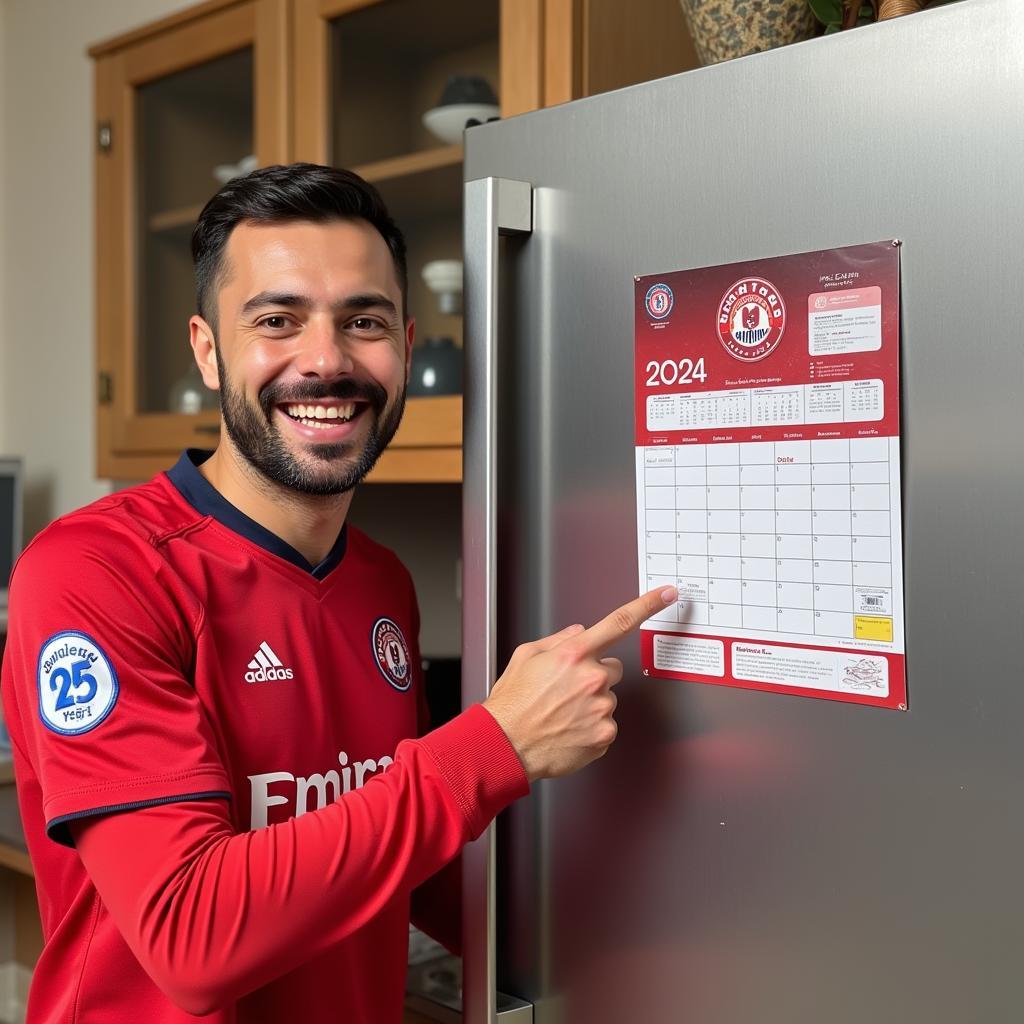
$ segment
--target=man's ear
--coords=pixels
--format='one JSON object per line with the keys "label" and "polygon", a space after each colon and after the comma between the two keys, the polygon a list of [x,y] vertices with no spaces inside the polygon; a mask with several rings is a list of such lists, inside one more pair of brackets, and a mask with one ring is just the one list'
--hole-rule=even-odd
{"label": "man's ear", "polygon": [[411,364],[412,352],[415,335],[415,318],[413,317],[407,321],[405,329],[405,357],[406,381],[408,382],[411,370]]}
{"label": "man's ear", "polygon": [[220,387],[219,375],[216,356],[216,344],[213,330],[204,318],[194,314],[189,320],[190,336],[190,343],[205,386],[214,391],[218,391]]}

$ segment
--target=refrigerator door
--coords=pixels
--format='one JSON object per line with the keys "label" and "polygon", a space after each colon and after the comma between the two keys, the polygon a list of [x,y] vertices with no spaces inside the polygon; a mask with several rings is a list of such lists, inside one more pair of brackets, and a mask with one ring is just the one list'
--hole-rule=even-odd
{"label": "refrigerator door", "polygon": [[[1024,551],[1018,531],[1024,496],[1024,349],[1019,321],[1020,226],[1024,221],[1024,44],[1017,0],[964,2],[469,131],[466,179],[515,178],[534,187],[533,233],[508,245],[497,363],[495,474],[497,666],[521,643],[575,621],[591,622],[637,591],[633,427],[633,277],[891,238],[902,239],[904,531],[910,712],[640,677],[636,639],[623,644],[618,741],[605,759],[572,778],[541,784],[498,823],[497,988],[533,1002],[536,1024],[819,1024],[958,1024],[1011,1019],[1020,1013],[1019,966],[1024,950],[1021,720]],[[467,462],[467,486],[481,468]]]}

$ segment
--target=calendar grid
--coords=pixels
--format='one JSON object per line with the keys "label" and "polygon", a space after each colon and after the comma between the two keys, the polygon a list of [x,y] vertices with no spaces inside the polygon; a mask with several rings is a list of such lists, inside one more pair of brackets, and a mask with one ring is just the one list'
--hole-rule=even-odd
{"label": "calendar grid", "polygon": [[644,448],[644,512],[648,585],[673,584],[680,588],[680,601],[655,619],[698,630],[704,627],[819,637],[824,641],[851,640],[892,615],[892,537],[888,437],[808,441],[746,442]]}

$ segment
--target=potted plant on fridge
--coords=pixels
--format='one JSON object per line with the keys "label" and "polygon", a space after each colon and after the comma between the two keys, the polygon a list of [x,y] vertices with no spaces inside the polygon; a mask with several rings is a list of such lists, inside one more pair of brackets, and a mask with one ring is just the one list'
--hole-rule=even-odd
{"label": "potted plant on fridge", "polygon": [[954,0],[807,0],[809,6],[814,15],[825,27],[825,32],[832,32],[919,11],[931,7],[935,7]]}

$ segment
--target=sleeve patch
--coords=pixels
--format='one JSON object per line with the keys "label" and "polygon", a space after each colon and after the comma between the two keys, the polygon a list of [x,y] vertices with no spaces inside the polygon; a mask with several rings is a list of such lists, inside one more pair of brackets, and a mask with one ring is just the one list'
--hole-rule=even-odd
{"label": "sleeve patch", "polygon": [[40,719],[48,729],[62,735],[77,735],[91,731],[107,718],[117,702],[119,690],[118,680],[112,664],[97,642],[84,632],[66,631],[54,635],[43,644],[38,659],[37,678]]}

